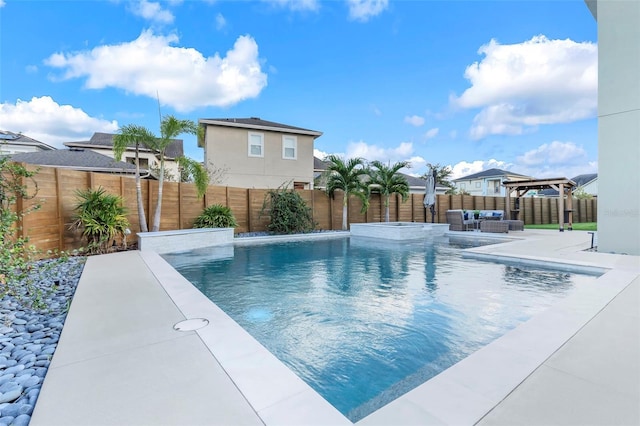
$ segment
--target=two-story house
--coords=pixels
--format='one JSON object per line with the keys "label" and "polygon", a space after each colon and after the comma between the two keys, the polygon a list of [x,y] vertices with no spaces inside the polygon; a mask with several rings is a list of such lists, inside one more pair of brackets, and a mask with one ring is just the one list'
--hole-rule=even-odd
{"label": "two-story house", "polygon": [[[63,144],[70,148],[76,148],[85,149],[114,158],[113,145],[113,140],[114,134],[96,132],[88,141],[66,142]],[[169,181],[178,181],[180,177],[178,166],[176,159],[184,155],[183,146],[183,140],[179,139],[174,139],[169,145],[165,152],[165,179]],[[140,169],[147,170],[159,169],[160,162],[159,155],[155,152],[143,146],[139,146],[139,157]],[[131,144],[123,153],[122,160],[131,164],[135,164],[135,145]]]}
{"label": "two-story house", "polygon": [[535,178],[495,168],[484,171],[465,176],[452,180],[459,192],[465,192],[471,195],[484,196],[495,196],[502,197],[506,196],[505,188],[502,186],[502,182],[507,180],[511,181],[528,180]]}
{"label": "two-story house", "polygon": [[26,136],[20,133],[15,133],[8,131],[0,130],[0,155],[6,155],[54,150],[55,148],[49,145]]}
{"label": "two-story house", "polygon": [[225,170],[224,184],[232,187],[253,188],[277,188],[284,185],[298,189],[314,189],[314,159],[313,152],[315,139],[321,136],[322,132],[292,126],[251,117],[252,118],[240,118],[200,119],[199,123],[204,129],[204,136],[198,145],[204,149],[204,162],[207,167],[215,167]]}

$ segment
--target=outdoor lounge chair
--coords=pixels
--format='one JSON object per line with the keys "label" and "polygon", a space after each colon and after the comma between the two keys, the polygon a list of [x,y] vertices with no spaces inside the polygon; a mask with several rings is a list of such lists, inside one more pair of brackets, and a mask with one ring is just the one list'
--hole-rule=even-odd
{"label": "outdoor lounge chair", "polygon": [[464,219],[464,214],[463,210],[448,210],[446,213],[446,219],[449,226],[449,231],[466,231],[473,230],[474,223],[474,219]]}
{"label": "outdoor lounge chair", "polygon": [[480,228],[481,232],[502,233],[508,233],[509,229],[509,224],[504,221],[489,220],[480,222]]}

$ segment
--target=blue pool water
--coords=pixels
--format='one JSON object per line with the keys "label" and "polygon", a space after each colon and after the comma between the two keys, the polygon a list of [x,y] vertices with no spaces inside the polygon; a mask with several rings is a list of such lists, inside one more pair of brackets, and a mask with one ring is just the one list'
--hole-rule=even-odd
{"label": "blue pool water", "polygon": [[445,237],[432,241],[392,243],[362,238],[346,238],[234,247],[233,257],[215,256],[209,260],[206,250],[164,256],[166,260],[216,304],[327,400],[350,419],[356,421],[439,373],[574,291],[577,287],[595,281],[595,276],[473,260],[461,257],[461,249],[477,243],[454,242]]}

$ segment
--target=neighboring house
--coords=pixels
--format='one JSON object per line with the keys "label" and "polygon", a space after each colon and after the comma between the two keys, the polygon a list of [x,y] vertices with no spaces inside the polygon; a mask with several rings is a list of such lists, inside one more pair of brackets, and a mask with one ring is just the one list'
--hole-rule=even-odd
{"label": "neighboring house", "polygon": [[323,134],[317,131],[292,126],[251,117],[251,118],[200,119],[199,124],[205,128],[204,139],[198,143],[204,150],[204,163],[209,167],[223,168],[225,172],[225,184],[232,187],[253,188],[277,188],[284,185],[298,189],[314,189],[314,140]]}
{"label": "neighboring house", "polygon": [[[131,164],[121,161],[119,162],[110,157],[93,151],[80,148],[73,148],[71,149],[65,149],[26,153],[15,154],[10,156],[11,160],[34,165],[52,167],[94,172],[124,174],[133,176],[135,172],[135,166]],[[143,175],[148,174],[147,170],[142,170]]]}
{"label": "neighboring house", "polygon": [[[89,141],[65,142],[64,145],[70,148],[79,148],[86,149],[114,158],[113,147],[113,140],[114,134],[95,132]],[[166,179],[177,181],[180,176],[176,159],[184,155],[183,146],[183,141],[179,139],[174,139],[165,151],[165,169],[168,173],[167,175],[174,179]],[[160,167],[160,159],[157,153],[143,146],[139,146],[139,161],[141,169],[149,170]],[[122,160],[131,164],[135,164],[135,145],[130,145],[123,154]]]}
{"label": "neighboring house", "polygon": [[15,133],[8,131],[0,130],[0,155],[6,155],[22,153],[35,152],[54,150],[55,148],[42,142],[38,141],[19,133]]}
{"label": "neighboring house", "polygon": [[534,178],[532,177],[494,168],[452,180],[456,188],[460,192],[464,191],[470,195],[485,196],[495,196],[502,197],[506,196],[505,188],[501,185],[503,181],[510,181],[529,180]]}
{"label": "neighboring house", "polygon": [[[590,174],[583,174],[574,177],[570,179],[577,184],[574,190],[582,189],[587,194],[594,196],[598,195],[598,173],[592,173]],[[558,197],[558,191],[553,189],[546,189],[539,192],[538,195],[548,197]]]}
{"label": "neighboring house", "polygon": [[[426,180],[421,178],[401,173],[398,173],[406,178],[410,189],[410,193],[420,193],[424,194],[426,191]],[[436,195],[444,195],[449,188],[446,186],[436,182]]]}

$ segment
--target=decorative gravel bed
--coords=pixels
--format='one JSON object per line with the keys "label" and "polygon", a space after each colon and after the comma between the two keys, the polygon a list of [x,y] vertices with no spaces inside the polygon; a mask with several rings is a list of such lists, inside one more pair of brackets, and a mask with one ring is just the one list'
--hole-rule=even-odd
{"label": "decorative gravel bed", "polygon": [[[72,257],[67,260],[51,260],[36,262],[29,276],[31,291],[26,292],[27,282],[21,284],[22,294],[18,297],[6,295],[0,301],[0,426],[7,425],[23,426],[28,424],[51,360],[57,345],[69,307],[85,263],[86,257]],[[34,308],[30,302],[37,291],[41,294],[38,303],[41,309]]]}

